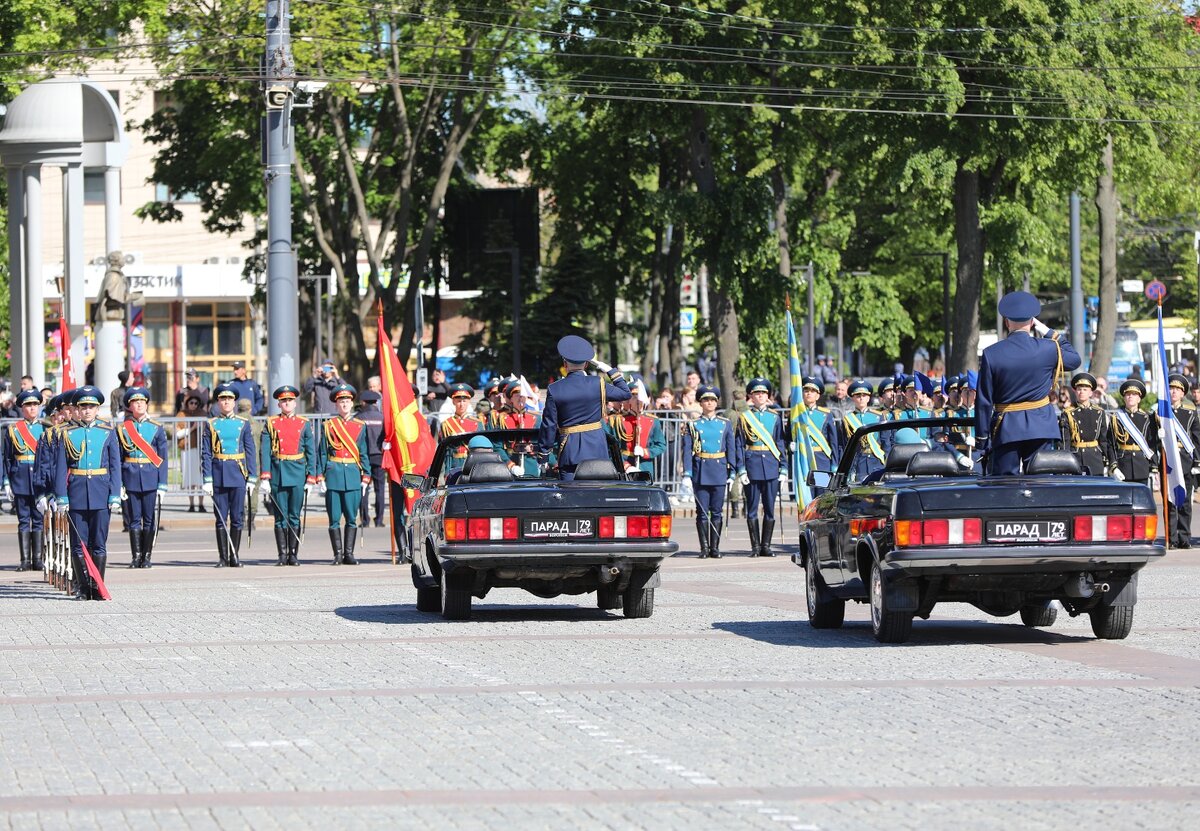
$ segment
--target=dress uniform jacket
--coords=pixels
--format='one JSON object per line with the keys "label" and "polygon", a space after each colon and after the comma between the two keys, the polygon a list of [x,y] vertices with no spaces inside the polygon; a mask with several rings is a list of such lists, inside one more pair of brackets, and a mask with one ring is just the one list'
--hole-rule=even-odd
{"label": "dress uniform jacket", "polygon": [[727,481],[740,466],[733,424],[723,417],[710,417],[703,417],[686,423],[681,432],[681,457],[686,471],[690,472],[694,487],[725,487]]}
{"label": "dress uniform jacket", "polygon": [[838,425],[831,412],[826,408],[817,406],[810,409],[802,408],[796,412],[792,425],[793,444],[798,453],[806,446],[800,439],[807,439],[807,446],[811,449],[810,470],[832,471],[840,458],[841,444]]}
{"label": "dress uniform jacket", "polygon": [[256,478],[258,469],[252,430],[248,420],[235,415],[214,417],[208,420],[208,429],[201,431],[201,467],[205,483],[211,483],[215,489],[243,488],[249,479]]}
{"label": "dress uniform jacket", "polygon": [[63,431],[55,473],[54,491],[60,503],[66,498],[71,512],[108,510],[109,503],[120,496],[120,453],[117,438],[111,425],[98,419],[88,424],[73,424]]}
{"label": "dress uniform jacket", "polygon": [[[536,477],[539,472],[536,454],[522,448],[528,443],[501,440],[494,443],[495,449],[504,461],[520,464],[524,476]],[[494,429],[510,430],[527,429],[539,429],[542,419],[538,414],[529,412],[516,412],[506,408],[498,414],[497,425]]]}
{"label": "dress uniform jacket", "polygon": [[46,430],[46,424],[40,420],[28,421],[21,419],[8,425],[3,431],[3,479],[12,489],[14,495],[21,497],[36,497],[44,491],[37,482],[36,467],[37,453]]}
{"label": "dress uniform jacket", "polygon": [[[654,459],[666,452],[667,442],[659,419],[647,414],[617,413],[607,418],[605,427],[606,431],[616,439],[621,448],[622,458],[626,466],[634,466],[643,471],[653,473],[654,467]],[[636,447],[642,447],[643,455],[639,457],[634,452]]]}
{"label": "dress uniform jacket", "polygon": [[266,420],[260,452],[260,464],[263,477],[272,481],[272,489],[301,487],[316,476],[317,466],[315,434],[312,421],[300,415],[287,416],[277,415]]}
{"label": "dress uniform jacket", "polygon": [[1076,405],[1065,408],[1060,418],[1060,422],[1064,446],[1074,453],[1087,473],[1094,475],[1106,475],[1109,465],[1108,455],[1110,415],[1098,406],[1090,402],[1086,405]]}
{"label": "dress uniform jacket", "polygon": [[33,475],[37,491],[42,494],[50,494],[54,490],[56,462],[59,441],[63,424],[47,423],[40,439],[35,455]]}
{"label": "dress uniform jacket", "polygon": [[560,468],[572,471],[580,462],[591,459],[610,459],[609,452],[603,425],[607,401],[619,402],[629,400],[632,396],[627,380],[615,369],[608,378],[590,376],[582,370],[576,370],[549,385],[538,440],[539,457],[546,458],[556,449]]}
{"label": "dress uniform jacket", "polygon": [[1049,399],[1059,365],[1067,372],[1080,366],[1081,358],[1063,335],[1051,338],[1034,338],[1026,331],[1018,331],[985,349],[981,358],[977,386],[975,422],[976,436],[990,440],[993,447],[1027,441],[1059,439],[1060,435],[1056,411]]}
{"label": "dress uniform jacket", "polygon": [[[131,493],[144,493],[156,491],[167,486],[167,439],[162,425],[147,418],[138,421],[129,416],[115,428],[121,451],[121,477],[124,488]],[[142,445],[152,451],[156,461],[143,449]]]}
{"label": "dress uniform jacket", "polygon": [[850,442],[854,432],[863,427],[884,422],[886,419],[878,411],[868,410],[861,412],[853,410],[846,412],[842,420],[842,430],[841,443],[844,448],[843,452],[856,452],[851,470],[855,480],[860,482],[870,473],[883,467],[887,452],[887,431],[872,433],[859,440],[858,447],[851,447]]}
{"label": "dress uniform jacket", "polygon": [[[442,422],[439,433],[440,441],[458,435],[475,433],[485,428],[484,423],[477,419],[465,417],[450,416]],[[465,463],[468,451],[465,442],[450,451],[445,461],[444,467],[448,470],[461,468]]]}
{"label": "dress uniform jacket", "polygon": [[328,490],[361,492],[362,477],[370,475],[366,425],[358,418],[342,419],[339,415],[324,421],[321,433],[321,446],[318,456],[318,478],[323,478]]}
{"label": "dress uniform jacket", "polygon": [[[1123,408],[1109,415],[1108,440],[1107,457],[1112,465],[1123,474],[1126,481],[1148,483],[1152,469],[1157,469],[1157,454],[1160,448],[1157,432],[1157,416],[1139,410],[1132,413]],[[1153,457],[1148,461],[1118,416],[1122,412],[1142,436]]]}
{"label": "dress uniform jacket", "polygon": [[785,469],[787,448],[782,414],[775,410],[750,408],[740,415],[736,431],[737,457],[739,464],[739,472],[746,472],[752,481],[778,480],[781,469]]}

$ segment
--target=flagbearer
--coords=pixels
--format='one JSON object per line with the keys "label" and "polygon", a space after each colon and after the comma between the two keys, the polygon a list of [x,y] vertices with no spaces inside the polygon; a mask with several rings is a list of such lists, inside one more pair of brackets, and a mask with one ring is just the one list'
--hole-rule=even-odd
{"label": "flagbearer", "polygon": [[642,411],[649,398],[641,379],[636,379],[631,388],[633,395],[629,400],[618,404],[618,411],[607,418],[606,431],[615,438],[620,446],[626,472],[637,470],[653,473],[654,459],[662,455],[668,447],[659,419]]}
{"label": "flagbearer", "polygon": [[213,501],[219,559],[217,567],[241,567],[239,555],[247,491],[254,487],[257,480],[257,462],[251,425],[247,419],[235,415],[238,391],[226,382],[215,387],[214,395],[217,402],[218,415],[208,420],[208,430],[201,430],[201,468],[203,476],[203,492],[211,496]]}
{"label": "flagbearer", "polygon": [[107,561],[107,541],[112,512],[119,508],[121,483],[120,472],[121,459],[118,441],[111,426],[97,418],[99,406],[104,402],[104,394],[91,385],[76,389],[73,399],[79,419],[63,430],[55,470],[54,490],[59,508],[67,510],[70,526],[73,572],[76,578],[75,595],[78,599],[100,599],[98,588],[86,570],[83,550],[85,545],[102,581]]}
{"label": "flagbearer", "polygon": [[277,549],[277,566],[297,566],[301,512],[306,492],[315,485],[317,467],[315,434],[311,421],[296,413],[299,390],[289,384],[275,389],[272,396],[278,403],[280,414],[267,419],[261,444],[259,490],[269,501],[274,518],[274,532]]}
{"label": "flagbearer", "polygon": [[692,482],[696,503],[696,522],[700,546],[700,558],[712,557],[721,558],[720,544],[723,522],[723,508],[727,488],[734,478],[739,465],[733,425],[726,419],[715,415],[720,399],[720,390],[714,386],[701,385],[698,389],[698,399],[702,412],[701,417],[683,426],[681,456],[684,466],[683,478]]}
{"label": "flagbearer", "polygon": [[[773,391],[771,383],[761,377],[750,381],[746,388],[751,406],[740,416],[736,432],[736,454],[739,476],[746,494],[746,515],[750,538],[751,556],[774,556],[770,548],[775,522],[775,504],[781,481],[786,475],[786,445],[782,416],[767,406]],[[761,529],[757,520],[760,502],[763,512]]]}
{"label": "flagbearer", "polygon": [[[366,424],[352,415],[357,392],[353,386],[342,382],[329,394],[337,409],[337,414],[324,422],[321,434],[321,445],[318,455],[318,479],[320,491],[325,497],[327,513],[329,518],[329,534],[333,552],[333,565],[358,565],[354,553],[357,540],[360,503],[366,486],[370,483],[369,452],[366,441]],[[341,521],[344,514],[346,523],[344,530]]]}
{"label": "flagbearer", "polygon": [[[450,396],[454,409],[454,414],[443,421],[440,429],[439,438],[444,439],[457,435],[475,433],[485,428],[482,422],[469,415],[474,394],[473,388],[465,383],[455,383],[449,386]],[[446,460],[446,471],[460,468],[464,465],[467,454],[466,444],[455,447]]]}
{"label": "flagbearer", "polygon": [[1152,470],[1157,469],[1156,456],[1160,446],[1154,416],[1139,409],[1147,389],[1142,381],[1128,378],[1119,387],[1125,406],[1112,414],[1108,431],[1108,451],[1106,455],[1110,463],[1109,475],[1114,479],[1149,485]]}
{"label": "flagbearer", "polygon": [[157,503],[167,491],[167,439],[163,426],[147,417],[149,397],[147,390],[141,387],[131,387],[124,394],[124,404],[128,413],[126,418],[116,429],[121,455],[122,497],[127,504],[131,559],[130,568],[150,568],[156,527]]}
{"label": "flagbearer", "polygon": [[[819,379],[809,376],[802,379],[802,407],[794,409],[791,427],[793,444],[796,450],[807,454],[807,471],[816,470],[830,472],[835,468],[840,456],[840,444],[836,423],[829,409],[817,405],[825,388]],[[814,489],[815,496],[820,490]]]}
{"label": "flagbearer", "polygon": [[[850,384],[848,391],[853,403],[853,409],[844,414],[842,422],[843,432],[840,444],[850,450],[850,440],[854,433],[862,427],[880,423],[886,419],[878,412],[870,407],[871,387],[869,382],[859,379]],[[850,474],[855,482],[861,482],[872,472],[882,469],[886,456],[886,450],[884,446],[883,433],[872,433],[861,439],[859,448],[852,448],[858,451]]]}
{"label": "flagbearer", "polygon": [[9,500],[15,505],[18,517],[19,571],[42,569],[41,555],[44,526],[43,512],[37,503],[42,490],[37,484],[35,475],[37,451],[46,426],[37,418],[41,407],[41,396],[36,390],[27,390],[17,394],[16,403],[20,418],[3,430],[3,485]]}
{"label": "flagbearer", "polygon": [[1106,456],[1109,446],[1108,432],[1110,420],[1106,412],[1092,401],[1092,395],[1096,387],[1095,377],[1085,371],[1074,374],[1071,381],[1078,403],[1065,408],[1059,420],[1065,448],[1071,450],[1076,456],[1085,472],[1091,475],[1104,475],[1110,469]]}
{"label": "flagbearer", "polygon": [[1172,373],[1168,377],[1171,406],[1177,424],[1175,429],[1186,436],[1186,442],[1176,438],[1180,462],[1184,472],[1182,478],[1186,491],[1186,498],[1178,508],[1170,498],[1166,500],[1168,507],[1168,531],[1171,536],[1171,548],[1191,548],[1192,499],[1196,484],[1196,478],[1200,473],[1200,420],[1195,409],[1185,407],[1185,396],[1190,386],[1188,378],[1182,374]]}
{"label": "flagbearer", "polygon": [[[524,390],[520,379],[514,379],[505,386],[503,395],[507,405],[498,417],[496,427],[505,430],[536,429],[540,427],[541,419],[540,415],[527,411]],[[536,454],[531,442],[501,441],[495,444],[497,451],[515,476],[537,478],[539,474],[539,467]]]}

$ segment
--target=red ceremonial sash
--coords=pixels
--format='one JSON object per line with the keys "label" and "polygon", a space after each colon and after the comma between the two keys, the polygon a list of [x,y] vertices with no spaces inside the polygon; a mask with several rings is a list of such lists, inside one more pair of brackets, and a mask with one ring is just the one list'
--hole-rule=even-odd
{"label": "red ceremonial sash", "polygon": [[38,441],[32,434],[26,421],[22,420],[15,423],[15,428],[22,438],[28,447],[29,451],[32,453],[36,452]]}
{"label": "red ceremonial sash", "polygon": [[162,459],[154,450],[150,444],[141,436],[140,432],[132,427],[131,422],[127,420],[123,422],[123,426],[128,437],[135,447],[143,453],[156,466],[162,465]]}
{"label": "red ceremonial sash", "polygon": [[[328,419],[327,423],[332,430],[338,433],[337,437],[343,449],[354,458],[355,462],[361,467],[361,460],[356,443],[356,438],[350,435],[346,421],[338,417]],[[337,450],[339,444],[333,443],[331,436],[331,442]]]}

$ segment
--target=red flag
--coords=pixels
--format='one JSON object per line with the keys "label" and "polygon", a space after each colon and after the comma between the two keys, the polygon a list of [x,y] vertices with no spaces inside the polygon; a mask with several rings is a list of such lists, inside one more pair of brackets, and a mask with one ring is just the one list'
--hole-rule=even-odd
{"label": "red flag", "polygon": [[60,317],[59,323],[61,364],[62,372],[62,384],[60,392],[64,392],[76,388],[70,350],[71,346],[69,331],[64,318]]}
{"label": "red flag", "polygon": [[381,303],[378,312],[378,338],[377,343],[383,399],[384,441],[390,445],[383,455],[383,466],[392,482],[400,483],[403,473],[426,473],[432,461],[437,445],[426,420],[420,414],[413,388],[401,366],[385,329]]}

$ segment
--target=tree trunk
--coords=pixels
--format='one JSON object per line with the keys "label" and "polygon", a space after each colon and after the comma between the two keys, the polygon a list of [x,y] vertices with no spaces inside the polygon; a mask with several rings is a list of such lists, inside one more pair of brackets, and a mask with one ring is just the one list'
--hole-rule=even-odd
{"label": "tree trunk", "polygon": [[[717,349],[717,374],[725,405],[730,405],[736,381],[736,373],[737,361],[740,353],[739,344],[740,337],[738,319],[735,306],[729,294],[719,289],[717,279],[708,280],[711,324]],[[710,268],[709,273],[711,278],[712,272]]]}
{"label": "tree trunk", "polygon": [[[1099,311],[1096,336],[1092,350],[1089,372],[1096,377],[1108,374],[1112,357],[1118,316],[1116,310],[1117,286],[1117,214],[1119,209],[1113,173],[1113,140],[1110,134],[1102,152],[1103,173],[1097,178],[1095,202],[1099,217]],[[1077,349],[1083,349],[1084,344],[1075,344]]]}
{"label": "tree trunk", "polygon": [[954,300],[953,345],[950,373],[958,373],[978,368],[979,307],[983,276],[985,241],[979,215],[980,181],[979,172],[965,170],[961,159],[955,174],[953,200],[957,257],[956,276],[956,295]]}

